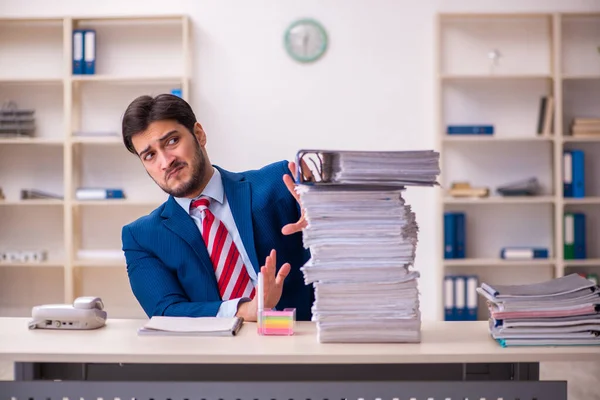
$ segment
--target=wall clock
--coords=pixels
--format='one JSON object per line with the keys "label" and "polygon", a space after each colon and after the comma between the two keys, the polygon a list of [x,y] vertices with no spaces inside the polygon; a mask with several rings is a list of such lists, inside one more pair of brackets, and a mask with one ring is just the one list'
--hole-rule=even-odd
{"label": "wall clock", "polygon": [[326,32],[322,25],[318,22],[312,19],[301,19],[292,23],[285,32],[284,41],[286,50],[291,57],[297,61],[305,63],[316,61],[324,54],[327,48],[328,40]]}

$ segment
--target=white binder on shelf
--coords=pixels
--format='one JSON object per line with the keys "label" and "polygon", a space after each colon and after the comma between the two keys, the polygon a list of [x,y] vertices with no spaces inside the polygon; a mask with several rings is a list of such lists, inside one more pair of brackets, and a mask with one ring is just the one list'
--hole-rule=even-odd
{"label": "white binder on shelf", "polygon": [[78,29],[73,31],[73,37],[72,60],[72,74],[75,75],[84,74],[84,31]]}
{"label": "white binder on shelf", "polygon": [[84,74],[95,74],[96,48],[96,34],[95,30],[85,30],[84,35]]}

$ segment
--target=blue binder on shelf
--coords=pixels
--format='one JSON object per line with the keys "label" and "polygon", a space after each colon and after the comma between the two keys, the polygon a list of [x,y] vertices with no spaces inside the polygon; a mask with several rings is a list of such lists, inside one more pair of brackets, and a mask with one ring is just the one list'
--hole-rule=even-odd
{"label": "blue binder on shelf", "polygon": [[89,29],[84,31],[84,74],[95,74],[96,48],[96,30]]}
{"label": "blue binder on shelf", "polygon": [[586,219],[584,213],[573,213],[574,237],[574,259],[587,259],[586,242]]}
{"label": "blue binder on shelf", "polygon": [[581,150],[567,150],[563,152],[563,196],[570,198],[581,198],[585,197],[585,168],[584,164],[585,160],[584,152]]}
{"label": "blue binder on shelf", "polygon": [[466,257],[466,215],[462,212],[444,212],[444,259],[461,259]]}
{"label": "blue binder on shelf", "polygon": [[447,125],[447,134],[453,135],[454,134],[465,134],[486,135],[492,135],[494,132],[494,125]]}
{"label": "blue binder on shelf", "polygon": [[500,252],[500,256],[502,259],[513,260],[544,259],[547,259],[549,256],[549,252],[547,248],[535,247],[522,247],[506,247],[502,248]]}
{"label": "blue binder on shelf", "polygon": [[476,321],[478,312],[478,296],[476,290],[478,283],[478,277],[475,275],[448,275],[444,277],[444,317],[445,321]]}
{"label": "blue binder on shelf", "polygon": [[455,259],[455,243],[456,242],[455,235],[456,230],[455,227],[455,216],[451,213],[444,213],[444,259]]}
{"label": "blue binder on shelf", "polygon": [[477,276],[473,275],[466,276],[466,319],[469,321],[476,321],[478,312],[478,295],[476,291],[479,283]]}
{"label": "blue binder on shelf", "polygon": [[72,74],[75,75],[84,74],[84,30],[77,29],[73,31],[72,50]]}
{"label": "blue binder on shelf", "polygon": [[453,276],[445,276],[444,281],[444,321],[453,321],[455,312],[455,297],[454,280]]}
{"label": "blue binder on shelf", "polygon": [[462,321],[466,320],[467,316],[467,308],[466,304],[467,298],[467,281],[465,276],[459,275],[454,277],[455,301],[454,316],[453,320],[458,321]]}

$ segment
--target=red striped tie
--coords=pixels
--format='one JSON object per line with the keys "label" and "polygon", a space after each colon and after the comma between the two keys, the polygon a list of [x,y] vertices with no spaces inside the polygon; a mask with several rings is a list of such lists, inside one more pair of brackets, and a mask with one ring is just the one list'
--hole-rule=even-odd
{"label": "red striped tie", "polygon": [[198,209],[201,213],[202,227],[202,236],[207,248],[215,273],[219,291],[222,301],[244,297],[248,297],[253,298],[255,293],[253,285],[240,254],[224,224],[218,219],[214,215],[209,209],[210,199],[202,196],[201,198],[192,202],[191,206]]}

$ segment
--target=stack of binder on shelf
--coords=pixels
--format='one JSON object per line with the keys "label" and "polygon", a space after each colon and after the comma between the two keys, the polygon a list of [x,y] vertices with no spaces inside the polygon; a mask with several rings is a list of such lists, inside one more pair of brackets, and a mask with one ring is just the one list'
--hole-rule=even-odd
{"label": "stack of binder on shelf", "polygon": [[476,321],[478,313],[477,292],[477,288],[479,279],[477,275],[446,275],[444,278],[444,321]]}
{"label": "stack of binder on shelf", "polygon": [[536,284],[494,286],[483,283],[476,291],[487,300],[490,316],[490,334],[502,347],[524,346],[600,345],[600,288],[593,282],[577,274],[572,274]]}
{"label": "stack of binder on shelf", "polygon": [[6,101],[0,108],[0,137],[11,137],[15,136],[20,137],[33,137],[36,129],[34,116],[35,110],[31,109],[20,109],[14,101]]}
{"label": "stack of binder on shelf", "polygon": [[401,196],[407,185],[434,186],[439,172],[439,153],[430,151],[393,152],[302,151],[298,153],[298,191],[308,225],[303,231],[303,243],[311,252],[311,258],[302,268],[306,284],[314,284],[315,298],[312,311],[316,322],[319,342],[420,342],[421,319],[417,284],[418,272],[410,269],[415,259],[418,229],[415,214]]}

